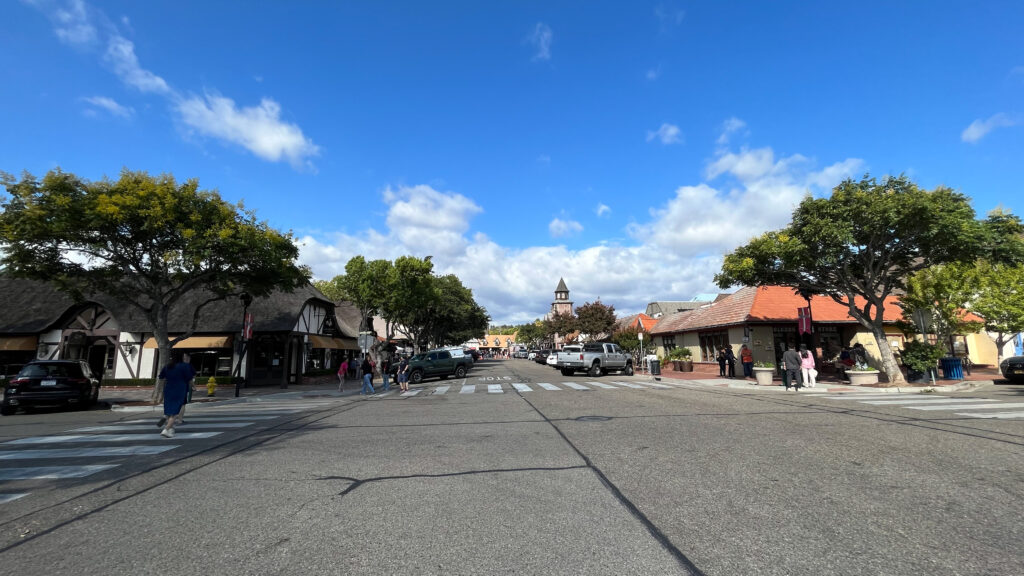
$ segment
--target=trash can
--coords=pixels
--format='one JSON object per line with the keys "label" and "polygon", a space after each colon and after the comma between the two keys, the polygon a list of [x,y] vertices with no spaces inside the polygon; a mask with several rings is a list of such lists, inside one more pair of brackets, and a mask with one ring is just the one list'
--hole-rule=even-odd
{"label": "trash can", "polygon": [[957,357],[945,357],[940,359],[940,363],[943,379],[952,380],[963,380],[963,367],[961,359]]}
{"label": "trash can", "polygon": [[788,388],[790,386],[789,381],[789,375],[787,370],[781,370],[781,375],[783,383],[783,387],[784,386]]}
{"label": "trash can", "polygon": [[657,358],[649,361],[651,375],[661,375],[660,368],[660,362]]}

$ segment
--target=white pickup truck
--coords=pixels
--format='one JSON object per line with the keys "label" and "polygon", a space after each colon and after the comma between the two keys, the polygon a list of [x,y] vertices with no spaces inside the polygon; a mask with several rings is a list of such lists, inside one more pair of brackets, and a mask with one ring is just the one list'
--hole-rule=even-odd
{"label": "white pickup truck", "polygon": [[581,351],[569,352],[563,351],[558,354],[555,367],[559,369],[563,375],[569,376],[578,371],[585,371],[594,378],[612,371],[620,371],[626,375],[633,375],[633,363],[631,355],[624,352],[617,344],[609,343],[586,343]]}

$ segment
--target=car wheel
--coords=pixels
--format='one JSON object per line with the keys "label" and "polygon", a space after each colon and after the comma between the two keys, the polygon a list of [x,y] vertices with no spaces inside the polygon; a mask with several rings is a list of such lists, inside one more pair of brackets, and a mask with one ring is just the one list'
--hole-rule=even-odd
{"label": "car wheel", "polygon": [[7,416],[14,415],[17,411],[17,407],[4,405],[0,407],[0,415]]}
{"label": "car wheel", "polygon": [[627,376],[632,376],[634,373],[633,367],[631,363],[626,365],[625,369],[623,370],[623,374]]}
{"label": "car wheel", "polygon": [[456,367],[455,373],[455,377],[458,378],[464,378],[466,374],[466,369],[465,367],[460,365]]}
{"label": "car wheel", "polygon": [[422,371],[416,370],[411,373],[409,379],[410,383],[415,384],[420,384],[423,379],[423,375]]}
{"label": "car wheel", "polygon": [[599,363],[595,362],[591,367],[588,373],[589,376],[594,377],[598,377],[602,375],[603,371]]}

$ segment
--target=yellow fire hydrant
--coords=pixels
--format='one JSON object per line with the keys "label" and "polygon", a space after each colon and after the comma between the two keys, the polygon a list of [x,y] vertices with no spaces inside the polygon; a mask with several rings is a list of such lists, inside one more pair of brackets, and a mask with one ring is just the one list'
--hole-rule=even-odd
{"label": "yellow fire hydrant", "polygon": [[207,383],[207,387],[208,397],[214,397],[217,385],[215,377],[210,377]]}

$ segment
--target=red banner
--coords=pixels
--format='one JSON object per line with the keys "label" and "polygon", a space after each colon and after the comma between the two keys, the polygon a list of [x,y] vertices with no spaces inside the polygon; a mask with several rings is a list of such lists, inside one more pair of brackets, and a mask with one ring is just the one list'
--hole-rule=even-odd
{"label": "red banner", "polygon": [[810,307],[798,308],[798,333],[803,334],[812,332],[811,323],[812,320]]}
{"label": "red banner", "polygon": [[254,322],[252,313],[247,312],[245,315],[242,336],[244,340],[252,340],[253,326]]}

